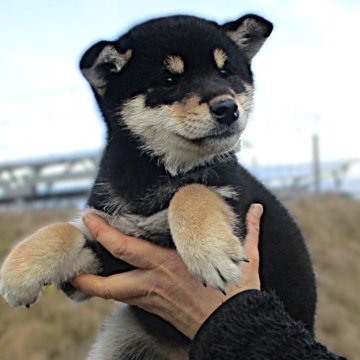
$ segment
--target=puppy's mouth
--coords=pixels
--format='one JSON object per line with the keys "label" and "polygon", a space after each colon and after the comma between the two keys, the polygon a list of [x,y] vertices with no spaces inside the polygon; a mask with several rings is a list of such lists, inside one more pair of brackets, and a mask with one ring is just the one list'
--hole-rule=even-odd
{"label": "puppy's mouth", "polygon": [[219,134],[208,135],[203,137],[201,137],[194,139],[186,139],[189,141],[197,145],[201,145],[206,142],[213,141],[211,140],[220,141],[225,140],[236,135],[240,135],[239,131],[234,129],[232,130],[229,129]]}
{"label": "puppy's mouth", "polygon": [[235,137],[239,137],[242,129],[238,126],[233,126],[235,127],[228,128],[221,131],[222,130],[213,131],[208,134],[207,135],[195,138],[191,138],[183,135],[178,134],[176,135],[180,137],[188,142],[198,146],[207,145],[211,144],[212,143],[220,143],[231,139]]}

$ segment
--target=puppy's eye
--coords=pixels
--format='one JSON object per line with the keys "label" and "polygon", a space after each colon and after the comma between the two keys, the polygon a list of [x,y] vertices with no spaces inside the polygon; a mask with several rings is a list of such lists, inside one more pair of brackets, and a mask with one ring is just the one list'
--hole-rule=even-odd
{"label": "puppy's eye", "polygon": [[165,83],[168,87],[169,86],[176,84],[177,80],[177,78],[173,76],[169,76],[165,78]]}
{"label": "puppy's eye", "polygon": [[231,71],[227,68],[222,68],[220,71],[220,73],[223,78],[227,78],[231,75]]}

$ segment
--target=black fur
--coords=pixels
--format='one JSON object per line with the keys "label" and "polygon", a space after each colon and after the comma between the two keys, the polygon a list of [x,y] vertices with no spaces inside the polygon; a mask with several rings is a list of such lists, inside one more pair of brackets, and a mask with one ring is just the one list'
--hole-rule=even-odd
{"label": "black fur", "polygon": [[[194,340],[190,352],[189,360],[214,360],[257,359],[278,360],[299,359],[314,360],[318,359],[327,360],[339,360],[344,358],[331,353],[322,345],[314,340],[313,336],[298,323],[293,320],[284,309],[283,305],[277,296],[271,292],[270,293],[251,290],[237,295],[229,300],[214,313],[210,317],[201,328]],[[241,311],[237,317],[232,316],[240,307]]]}
{"label": "black fur", "polygon": [[[94,92],[108,127],[108,139],[95,185],[88,202],[89,206],[105,211],[109,195],[97,192],[102,183],[110,184],[112,189],[111,197],[120,197],[127,205],[127,212],[147,216],[167,208],[174,193],[182,186],[193,183],[199,183],[211,186],[231,186],[239,193],[236,199],[227,200],[244,223],[246,212],[252,202],[262,203],[265,210],[261,226],[260,252],[261,260],[260,268],[261,284],[264,289],[273,289],[283,302],[286,309],[293,319],[302,321],[311,332],[313,331],[316,299],[315,281],[310,258],[300,231],[289,214],[276,198],[242,167],[238,163],[235,155],[231,151],[227,157],[215,157],[210,164],[194,166],[191,170],[172,176],[166,169],[160,158],[141,150],[142,140],[128,129],[119,114],[124,101],[141,94],[145,95],[147,108],[156,108],[164,104],[171,104],[184,98],[191,93],[199,94],[202,102],[207,103],[216,96],[233,92],[243,94],[245,84],[252,84],[253,80],[248,54],[256,52],[257,48],[248,53],[237,45],[225,32],[237,30],[246,18],[220,26],[215,23],[188,16],[179,16],[153,20],[137,26],[114,42],[99,42],[86,52],[80,64],[82,71],[90,69],[105,46],[111,44],[121,55],[131,48],[132,55],[120,71],[116,71],[110,62],[100,64],[96,71],[106,85],[101,93],[92,83]],[[168,54],[181,56],[187,69],[184,74],[175,78],[171,86],[167,82],[168,73],[161,62]],[[105,274],[129,269],[125,264],[115,259],[99,246],[97,252],[102,261]],[[218,70],[211,55],[214,48],[221,48],[227,53],[228,58],[225,65],[229,72],[225,78]],[[251,15],[260,27],[255,40],[260,42],[270,35],[273,26],[262,18]],[[170,236],[165,236],[162,243],[166,246],[173,246]],[[243,236],[247,230],[239,227],[238,232]],[[250,46],[253,40],[250,33],[248,37]]]}

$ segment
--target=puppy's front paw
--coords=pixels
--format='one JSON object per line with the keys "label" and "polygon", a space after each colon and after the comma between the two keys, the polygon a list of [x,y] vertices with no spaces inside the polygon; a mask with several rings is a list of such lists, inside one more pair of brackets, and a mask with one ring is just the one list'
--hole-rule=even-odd
{"label": "puppy's front paw", "polygon": [[23,306],[29,306],[36,302],[40,294],[41,288],[44,284],[39,282],[34,278],[25,277],[21,274],[12,272],[5,270],[1,272],[0,285],[0,294],[10,306],[14,307]]}
{"label": "puppy's front paw", "polygon": [[42,284],[34,279],[30,282],[29,279],[22,279],[6,271],[1,272],[0,287],[0,294],[10,306],[14,307],[21,306],[29,306],[35,303],[38,298],[39,298],[41,289],[44,284]]}
{"label": "puppy's front paw", "polygon": [[0,293],[9,304],[14,307],[33,304],[38,298],[42,287],[47,284],[53,283],[58,286],[62,283],[83,272],[92,273],[96,272],[99,268],[99,264],[93,252],[85,246],[86,240],[80,231],[72,225],[68,224],[53,224],[42,229],[20,243],[16,246],[5,260],[2,266],[0,276]]}
{"label": "puppy's front paw", "polygon": [[239,227],[239,222],[232,209],[220,195],[203,185],[197,184],[192,184],[183,187],[176,193],[170,203],[168,215],[169,224],[172,236],[177,249],[187,266],[190,272],[200,279],[204,284],[225,292],[226,287],[231,284],[238,284],[241,276],[240,261],[246,260],[240,240],[234,235],[234,229]]}
{"label": "puppy's front paw", "polygon": [[225,293],[226,288],[230,285],[238,284],[241,276],[241,270],[240,266],[241,262],[246,260],[243,248],[238,238],[231,233],[222,234],[221,239],[215,237],[198,239],[196,247],[190,246],[178,246],[177,248],[181,256],[188,268],[190,272],[194,275],[206,286],[208,285]]}

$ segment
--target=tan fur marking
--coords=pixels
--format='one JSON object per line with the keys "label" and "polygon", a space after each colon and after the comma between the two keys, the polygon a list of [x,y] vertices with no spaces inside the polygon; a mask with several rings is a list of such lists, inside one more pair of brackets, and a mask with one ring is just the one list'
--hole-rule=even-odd
{"label": "tan fur marking", "polygon": [[[53,253],[55,257],[60,257],[68,253],[69,250],[73,247],[75,243],[82,240],[82,235],[76,227],[66,223],[56,223],[42,228],[18,244],[14,250],[15,252],[13,258],[12,257],[13,264],[19,267],[23,266],[21,257],[22,253],[26,253],[27,258],[27,262],[36,262],[39,260],[39,256],[51,256]],[[56,253],[54,254],[55,249]]]}
{"label": "tan fur marking", "polygon": [[180,56],[174,56],[170,55],[164,60],[164,64],[169,71],[174,74],[183,74],[185,69],[184,62],[181,58]]}
{"label": "tan fur marking", "polygon": [[203,185],[197,184],[192,184],[182,188],[176,193],[171,201],[169,208],[169,217],[172,223],[177,225],[173,230],[177,232],[181,232],[189,243],[194,239],[205,233],[217,233],[219,227],[224,228],[231,231],[235,223],[235,216],[224,200],[216,193]]}
{"label": "tan fur marking", "polygon": [[[176,175],[181,172],[185,172],[198,165],[210,162],[216,155],[225,154],[236,145],[238,138],[238,133],[230,138],[223,141],[214,141],[200,146],[187,140],[199,139],[217,131],[218,124],[211,114],[208,104],[202,103],[200,96],[194,93],[190,93],[187,97],[180,101],[170,104],[152,108],[145,106],[145,95],[140,95],[131,99],[124,103],[121,109],[121,117],[127,126],[131,131],[142,139],[142,145],[143,149],[153,155],[159,156],[167,169],[172,175]],[[240,123],[245,125],[248,114],[244,111],[240,113]],[[232,90],[229,95],[217,97],[217,100],[231,98],[235,99],[235,94]]]}
{"label": "tan fur marking", "polygon": [[222,50],[217,48],[217,49],[214,50],[214,57],[216,64],[219,69],[222,69],[224,66],[227,59],[227,57],[226,53]]}
{"label": "tan fur marking", "polygon": [[198,124],[203,121],[205,124],[208,119],[209,115],[208,106],[204,103],[200,104],[200,97],[196,95],[192,95],[184,99],[185,100],[175,102],[171,105],[171,109],[178,123],[182,123],[183,124],[188,122],[190,124],[195,122]]}
{"label": "tan fur marking", "polygon": [[165,105],[154,108],[145,107],[145,99],[143,95],[139,95],[124,104],[121,111],[122,118],[130,130],[143,139],[143,149],[151,154],[160,156],[167,170],[173,175],[186,171],[197,165],[205,163],[212,160],[214,150],[202,148],[183,139],[197,138],[206,135],[214,126],[210,113],[205,104],[198,112],[195,106],[200,103],[194,99],[190,102],[194,110],[186,109],[187,100],[169,105]]}
{"label": "tan fur marking", "polygon": [[[231,259],[240,260],[244,255],[240,241],[234,234],[233,230],[237,222],[236,217],[229,205],[215,192],[203,185],[193,184],[181,188],[174,196],[169,205],[168,215],[170,230],[177,249],[189,270],[202,281],[215,288],[224,289],[230,283],[236,283],[240,277],[240,269]],[[218,273],[222,273],[222,279]]]}
{"label": "tan fur marking", "polygon": [[40,292],[42,286],[46,283],[52,283],[59,284],[82,272],[95,272],[99,265],[91,250],[84,247],[85,239],[82,233],[73,225],[66,223],[58,223],[47,226],[41,229],[18,244],[11,252],[5,260],[1,269],[1,280],[0,287],[1,293],[11,306],[18,306],[28,304],[35,302]]}

